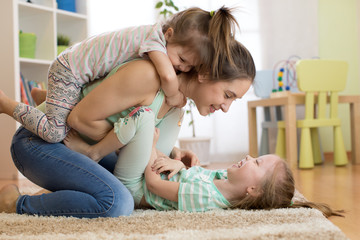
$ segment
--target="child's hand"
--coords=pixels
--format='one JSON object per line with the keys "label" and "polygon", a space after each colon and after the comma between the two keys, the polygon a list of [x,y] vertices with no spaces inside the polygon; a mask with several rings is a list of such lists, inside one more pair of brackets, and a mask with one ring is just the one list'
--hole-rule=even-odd
{"label": "child's hand", "polygon": [[184,107],[186,104],[186,98],[182,92],[178,91],[178,93],[172,96],[166,97],[166,103],[170,106],[172,106],[180,108]]}
{"label": "child's hand", "polygon": [[174,147],[171,154],[172,158],[173,158],[176,160],[181,160],[187,168],[195,166],[200,166],[200,162],[198,158],[195,153],[189,150],[185,149],[181,149]]}
{"label": "child's hand", "polygon": [[155,170],[157,174],[167,171],[170,171],[168,178],[169,179],[175,175],[177,173],[183,168],[185,168],[185,166],[181,161],[172,159],[168,158],[170,157],[163,156],[165,157],[160,157],[156,159],[154,163],[151,167],[154,172]]}

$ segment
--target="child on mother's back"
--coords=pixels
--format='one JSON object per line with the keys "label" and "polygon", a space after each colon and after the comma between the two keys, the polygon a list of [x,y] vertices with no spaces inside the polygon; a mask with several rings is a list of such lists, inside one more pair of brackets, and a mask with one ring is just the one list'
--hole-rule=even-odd
{"label": "child on mother's back", "polygon": [[[48,75],[48,89],[45,113],[21,103],[12,100],[0,91],[0,111],[12,116],[27,129],[49,142],[59,142],[64,139],[70,128],[67,123],[67,118],[70,112],[79,101],[81,89],[88,83],[96,79],[104,77],[114,68],[124,62],[141,57],[148,57],[154,64],[161,80],[161,87],[164,91],[167,103],[172,106],[180,107],[185,104],[185,96],[179,91],[176,71],[187,72],[195,68],[199,74],[206,73],[212,68],[211,75],[215,78],[221,74],[222,69],[219,67],[226,58],[234,66],[229,46],[229,40],[233,38],[234,26],[238,24],[228,8],[223,7],[214,12],[210,12],[197,8],[191,8],[178,13],[163,24],[137,26],[93,36],[68,48],[55,59],[50,67]],[[97,118],[96,123],[90,121],[83,124],[81,129],[76,130],[96,140],[102,139],[106,134],[108,129],[106,120],[100,122]],[[130,100],[124,103],[124,109],[132,106]],[[106,117],[113,114],[105,112]]]}

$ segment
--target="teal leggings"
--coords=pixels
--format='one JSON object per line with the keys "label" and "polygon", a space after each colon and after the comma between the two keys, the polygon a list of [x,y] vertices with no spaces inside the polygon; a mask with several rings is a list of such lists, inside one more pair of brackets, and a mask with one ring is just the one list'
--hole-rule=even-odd
{"label": "teal leggings", "polygon": [[126,144],[120,151],[116,165],[113,173],[129,190],[133,196],[136,206],[140,203],[143,193],[142,185],[144,181],[144,172],[150,158],[151,154],[155,126],[160,129],[160,135],[156,147],[160,151],[166,155],[170,155],[177,139],[180,128],[178,122],[182,120],[183,110],[178,108],[174,108],[171,110],[160,120],[155,121],[155,113],[146,107],[141,107],[133,110],[127,117],[119,119],[114,125],[114,130],[121,142]]}
{"label": "teal leggings", "polygon": [[120,151],[116,165],[115,164],[114,174],[130,191],[134,198],[135,204],[139,204],[142,197],[142,186],[143,174],[148,163],[151,154],[155,125],[155,118],[153,113],[150,108],[144,107],[138,107],[132,111],[129,115],[124,118],[120,118],[119,121],[114,124],[114,130],[121,143],[126,144]]}

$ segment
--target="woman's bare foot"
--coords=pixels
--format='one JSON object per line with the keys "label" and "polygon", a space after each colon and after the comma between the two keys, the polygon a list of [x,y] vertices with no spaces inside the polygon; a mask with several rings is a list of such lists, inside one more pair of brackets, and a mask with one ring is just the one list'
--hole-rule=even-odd
{"label": "woman's bare foot", "polygon": [[52,193],[52,192],[46,189],[42,189],[37,192],[33,194],[33,196],[38,195],[46,194],[51,193]]}
{"label": "woman's bare foot", "polygon": [[90,149],[91,145],[87,144],[79,135],[74,129],[70,130],[64,140],[64,144],[70,149],[83,154],[87,156],[89,156]]}
{"label": "woman's bare foot", "polygon": [[20,194],[18,187],[15,185],[11,184],[3,187],[0,191],[0,212],[11,213],[16,213],[16,202]]}
{"label": "woman's bare foot", "polygon": [[33,99],[37,106],[38,105],[39,105],[46,100],[47,91],[39,88],[32,88],[31,93],[31,95]]}

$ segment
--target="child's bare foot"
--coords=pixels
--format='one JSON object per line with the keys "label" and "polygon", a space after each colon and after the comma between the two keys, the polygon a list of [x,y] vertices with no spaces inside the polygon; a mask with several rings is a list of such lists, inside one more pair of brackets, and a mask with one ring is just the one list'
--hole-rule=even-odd
{"label": "child's bare foot", "polygon": [[8,98],[2,90],[0,90],[0,113],[4,113],[5,111],[5,109],[4,109],[6,105],[7,100]]}
{"label": "child's bare foot", "polygon": [[0,212],[11,213],[16,213],[16,202],[20,194],[19,190],[16,185],[11,184],[4,187],[0,190]]}
{"label": "child's bare foot", "polygon": [[90,156],[88,155],[89,153],[90,145],[85,142],[79,135],[74,129],[70,130],[64,140],[64,144],[70,149],[83,154],[87,156]]}
{"label": "child's bare foot", "polygon": [[31,93],[31,95],[33,99],[37,106],[38,105],[39,105],[46,100],[47,91],[39,88],[32,88]]}
{"label": "child's bare foot", "polygon": [[0,91],[0,113],[4,113],[10,116],[11,117],[13,117],[13,114],[16,107],[19,103],[14,100],[9,98],[1,89]]}

